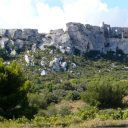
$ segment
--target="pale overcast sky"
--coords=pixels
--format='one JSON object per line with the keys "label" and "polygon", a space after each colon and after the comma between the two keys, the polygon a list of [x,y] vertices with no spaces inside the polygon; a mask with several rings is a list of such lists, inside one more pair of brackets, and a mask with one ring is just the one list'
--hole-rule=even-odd
{"label": "pale overcast sky", "polygon": [[64,27],[67,22],[80,22],[85,24],[88,23],[94,25],[101,25],[103,21],[106,23],[110,24],[113,26],[128,26],[128,0],[0,0],[0,28],[34,28],[39,29],[39,32],[47,32],[51,29],[56,29]]}

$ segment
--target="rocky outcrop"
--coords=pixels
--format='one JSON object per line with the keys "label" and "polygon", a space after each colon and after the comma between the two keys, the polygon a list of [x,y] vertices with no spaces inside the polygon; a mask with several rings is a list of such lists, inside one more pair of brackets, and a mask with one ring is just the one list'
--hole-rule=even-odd
{"label": "rocky outcrop", "polygon": [[51,62],[50,60],[49,67],[51,67],[53,71],[59,72],[62,71],[66,71],[67,70],[67,66],[68,66],[67,62],[63,61],[63,57],[55,57]]}
{"label": "rocky outcrop", "polygon": [[82,54],[93,50],[102,52],[106,53],[108,51],[112,51],[116,52],[117,48],[118,49],[122,50],[125,54],[128,54],[128,28],[116,27],[112,27],[109,25],[103,23],[102,27],[96,26],[92,26],[88,24],[84,25],[84,24],[70,22],[66,24],[67,28],[66,32],[62,29],[52,30],[49,33],[45,34],[38,33],[38,30],[34,29],[0,29],[0,44],[1,48],[5,48],[8,52],[9,54],[16,55],[20,52],[26,50],[31,50],[35,53],[36,49],[44,50],[46,45],[47,46],[52,46],[52,45],[59,49],[63,53],[67,53],[71,54],[76,53]]}
{"label": "rocky outcrop", "polygon": [[43,34],[39,34],[38,31],[39,30],[33,29],[22,29],[24,30],[18,29],[0,29],[0,44],[1,48],[5,48],[10,54],[12,52],[10,51],[16,50],[16,52],[20,52],[28,49],[29,50],[34,49],[35,51],[35,45],[33,44],[36,44],[37,45],[36,47],[38,47],[38,44],[39,44],[43,43],[42,36],[43,38]]}
{"label": "rocky outcrop", "polygon": [[96,50],[103,51],[104,49],[105,38],[102,32],[101,33],[102,29],[102,28],[95,26],[86,25],[86,26],[82,24],[78,23],[68,23],[67,25],[67,29],[70,37],[72,41],[72,47],[75,49],[73,50],[77,49],[81,51],[79,52],[84,52],[84,53],[89,51],[92,50]]}
{"label": "rocky outcrop", "polygon": [[70,47],[69,53],[77,52],[84,53],[88,52],[93,50],[102,52],[106,53],[108,51],[112,51],[116,52],[117,48],[118,49],[122,50],[125,54],[128,54],[128,28],[114,27],[110,27],[112,26],[103,23],[103,24],[101,27],[97,26],[92,26],[88,24],[84,25],[79,23],[74,23],[70,22],[72,23],[67,23],[67,29],[64,33],[64,31],[59,29],[59,30],[52,31],[49,35],[50,39],[51,37],[52,44],[56,46],[56,48],[59,44],[60,48],[59,46],[60,51],[65,52],[67,51],[64,49],[69,49]]}
{"label": "rocky outcrop", "polygon": [[32,56],[25,54],[24,58],[26,63],[26,66],[34,66],[35,64],[34,65],[34,60],[33,56]]}
{"label": "rocky outcrop", "polygon": [[44,76],[48,74],[46,70],[42,70],[41,72],[41,76]]}

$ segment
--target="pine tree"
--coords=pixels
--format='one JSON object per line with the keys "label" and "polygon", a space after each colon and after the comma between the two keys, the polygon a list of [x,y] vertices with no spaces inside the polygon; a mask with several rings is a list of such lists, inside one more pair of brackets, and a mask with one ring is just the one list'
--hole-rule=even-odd
{"label": "pine tree", "polygon": [[25,79],[24,77],[20,66],[14,62],[8,65],[5,65],[1,59],[0,61],[0,113],[2,116],[9,117],[15,116],[16,111],[19,110],[20,110],[27,105],[27,93],[29,89],[30,85],[30,82]]}

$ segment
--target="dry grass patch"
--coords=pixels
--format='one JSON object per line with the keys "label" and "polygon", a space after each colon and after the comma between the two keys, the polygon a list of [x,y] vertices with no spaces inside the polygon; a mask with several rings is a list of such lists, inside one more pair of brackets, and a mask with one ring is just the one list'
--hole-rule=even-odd
{"label": "dry grass patch", "polygon": [[84,121],[79,124],[74,124],[76,125],[72,124],[71,124],[69,128],[91,128],[102,127],[106,126],[110,127],[114,126],[112,127],[122,127],[120,126],[124,127],[128,127],[128,120],[107,120],[103,121],[98,119],[96,119],[92,120]]}
{"label": "dry grass patch", "polygon": [[70,108],[71,108],[71,110],[73,113],[78,112],[80,108],[84,107],[86,104],[86,103],[80,100],[76,101],[68,101],[64,100],[62,101],[58,104],[57,104],[54,106],[58,109],[61,109],[62,106],[66,106]]}

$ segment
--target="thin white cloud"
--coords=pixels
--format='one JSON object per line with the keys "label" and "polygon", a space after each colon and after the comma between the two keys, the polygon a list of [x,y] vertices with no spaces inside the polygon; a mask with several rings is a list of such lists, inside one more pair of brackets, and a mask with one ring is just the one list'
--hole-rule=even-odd
{"label": "thin white cloud", "polygon": [[35,28],[39,29],[39,31],[43,32],[47,32],[51,29],[55,29],[64,27],[67,22],[74,22],[89,23],[94,25],[98,25],[102,23],[102,21],[106,21],[104,22],[115,26],[127,26],[128,24],[128,9],[123,10],[117,7],[113,8],[109,8],[106,3],[101,2],[101,0],[60,0],[62,4],[63,8],[62,7],[54,6],[50,7],[46,1],[47,0],[0,0],[0,27],[3,28]]}

